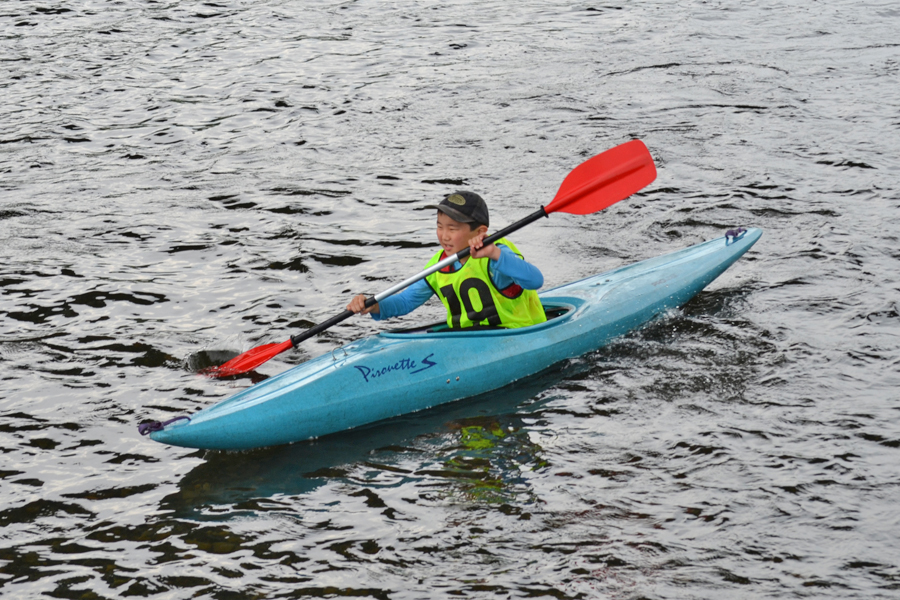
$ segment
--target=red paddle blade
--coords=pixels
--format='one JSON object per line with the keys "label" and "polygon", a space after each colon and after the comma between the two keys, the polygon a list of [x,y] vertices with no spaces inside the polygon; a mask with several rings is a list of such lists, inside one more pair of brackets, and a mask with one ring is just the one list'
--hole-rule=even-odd
{"label": "red paddle blade", "polygon": [[563,181],[555,198],[545,209],[547,214],[558,211],[573,214],[590,214],[601,210],[633,194],[651,183],[656,177],[656,170],[652,157],[644,143],[639,140],[634,140],[606,151],[586,161],[574,169]]}
{"label": "red paddle blade", "polygon": [[254,348],[236,357],[217,367],[212,367],[202,371],[203,374],[212,377],[225,377],[242,374],[251,371],[275,356],[293,347],[291,340],[288,340],[282,343],[262,345]]}

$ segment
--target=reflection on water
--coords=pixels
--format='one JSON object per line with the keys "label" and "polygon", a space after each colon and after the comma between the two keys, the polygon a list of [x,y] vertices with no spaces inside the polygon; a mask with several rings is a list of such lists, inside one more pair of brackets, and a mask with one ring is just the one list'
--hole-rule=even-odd
{"label": "reflection on water", "polygon": [[552,396],[543,396],[542,391],[584,367],[573,364],[553,369],[510,386],[501,392],[469,399],[316,440],[279,447],[239,452],[199,451],[204,460],[180,480],[177,493],[166,496],[160,508],[177,516],[205,520],[252,515],[254,510],[278,510],[258,507],[260,501],[304,494],[334,480],[381,486],[432,480],[447,500],[457,497],[462,502],[520,502],[528,487],[520,475],[520,470],[531,471],[541,468],[540,446],[532,442],[522,418],[540,409]]}

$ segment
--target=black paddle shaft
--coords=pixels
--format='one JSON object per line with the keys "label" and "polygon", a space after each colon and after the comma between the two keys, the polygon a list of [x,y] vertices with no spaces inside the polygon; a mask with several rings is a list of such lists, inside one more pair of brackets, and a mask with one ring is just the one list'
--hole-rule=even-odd
{"label": "black paddle shaft", "polygon": [[[312,327],[304,332],[290,337],[292,344],[295,348],[302,342],[349,318],[355,314],[351,310],[346,310],[341,313]],[[540,209],[522,219],[487,237],[483,241],[483,245],[487,246],[541,218],[549,216],[542,205]],[[465,247],[454,256],[458,261],[470,256],[470,247]],[[374,296],[366,300],[365,307],[369,308],[378,302]],[[424,271],[419,278],[423,278],[429,274]],[[410,280],[409,284],[415,282]]]}

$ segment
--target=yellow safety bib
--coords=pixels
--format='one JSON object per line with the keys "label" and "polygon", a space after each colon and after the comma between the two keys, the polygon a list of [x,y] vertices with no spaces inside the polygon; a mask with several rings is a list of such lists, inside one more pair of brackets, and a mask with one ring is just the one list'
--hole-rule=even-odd
{"label": "yellow safety bib", "polygon": [[[444,271],[438,271],[427,276],[426,281],[444,305],[448,311],[447,324],[453,329],[477,326],[493,326],[509,328],[518,328],[545,322],[546,316],[536,291],[523,289],[516,285],[501,291],[497,289],[491,280],[488,268],[490,259],[486,258],[475,259],[469,258],[460,269],[454,272],[448,272],[452,265]],[[509,247],[521,260],[522,256],[512,243],[503,238],[495,243]],[[431,266],[445,258],[444,251],[439,251],[429,262],[427,266]]]}

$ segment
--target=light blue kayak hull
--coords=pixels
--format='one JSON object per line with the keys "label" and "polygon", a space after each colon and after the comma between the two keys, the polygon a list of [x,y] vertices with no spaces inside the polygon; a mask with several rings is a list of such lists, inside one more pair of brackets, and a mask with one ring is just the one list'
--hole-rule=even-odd
{"label": "light blue kayak hull", "polygon": [[666,311],[686,303],[738,259],[761,237],[761,229],[750,229],[739,238],[717,239],[545,291],[540,295],[545,307],[568,309],[567,313],[536,326],[511,330],[417,333],[386,332],[353,342],[257,384],[217,404],[151,434],[153,440],[172,445],[205,449],[247,449],[295,442],[321,436],[491,391],[543,370],[560,361],[593,351]]}

